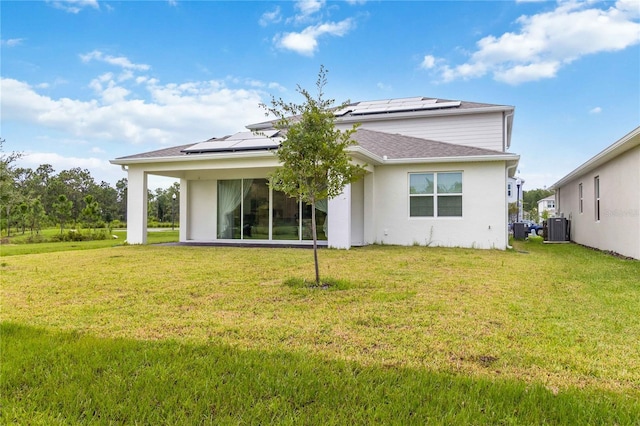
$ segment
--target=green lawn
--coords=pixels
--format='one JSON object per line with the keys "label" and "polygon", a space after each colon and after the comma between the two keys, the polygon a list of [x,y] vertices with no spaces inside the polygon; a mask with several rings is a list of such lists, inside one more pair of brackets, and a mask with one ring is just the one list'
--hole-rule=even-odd
{"label": "green lawn", "polygon": [[311,250],[164,246],[120,246],[89,250],[6,256],[1,259],[2,297],[1,423],[36,424],[100,423],[109,424],[245,424],[638,424],[640,409],[640,262],[616,258],[574,245],[546,245],[526,241],[510,252],[416,247],[373,246],[346,251],[320,250],[321,274],[342,280],[341,290],[287,287],[288,278],[313,278],[313,263]]}
{"label": "green lawn", "polygon": [[[26,243],[29,233],[12,236],[9,243],[3,243],[0,247],[0,256],[7,256],[29,254],[58,252],[61,251],[72,251],[121,246],[125,244],[126,238],[126,230],[116,229],[111,232],[112,238],[102,240],[84,241],[56,242]],[[149,232],[147,238],[149,244],[153,244],[171,242],[177,242],[179,237],[179,230],[164,229],[159,231]],[[44,239],[49,240],[51,236],[60,232],[58,229],[47,229],[41,232]]]}

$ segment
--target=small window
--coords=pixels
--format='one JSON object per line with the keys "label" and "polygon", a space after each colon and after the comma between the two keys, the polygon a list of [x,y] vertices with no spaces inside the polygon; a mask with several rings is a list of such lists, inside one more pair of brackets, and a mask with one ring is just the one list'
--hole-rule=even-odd
{"label": "small window", "polygon": [[578,186],[579,204],[579,213],[582,214],[583,212],[583,205],[584,207],[583,200],[583,184],[581,183],[580,182]]}
{"label": "small window", "polygon": [[594,184],[595,212],[595,219],[596,221],[600,221],[600,193],[599,176],[594,177]]}
{"label": "small window", "polygon": [[413,173],[409,174],[409,212],[410,217],[462,217],[462,172],[442,172],[440,173]]}

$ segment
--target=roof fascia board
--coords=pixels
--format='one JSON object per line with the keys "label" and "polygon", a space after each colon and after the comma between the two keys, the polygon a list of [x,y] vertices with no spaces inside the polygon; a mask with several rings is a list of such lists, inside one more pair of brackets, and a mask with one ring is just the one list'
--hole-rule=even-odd
{"label": "roof fascia board", "polygon": [[439,163],[464,162],[462,163],[475,162],[519,161],[519,155],[487,155],[485,156],[472,156],[450,157],[413,158],[399,159],[389,159],[383,160],[385,164],[391,165],[398,164],[425,163]]}
{"label": "roof fascia board", "polygon": [[567,183],[582,175],[587,173],[640,144],[640,126],[639,126],[617,141],[603,150],[558,181],[548,188],[555,191]]}
{"label": "roof fascia board", "polygon": [[462,162],[472,162],[513,161],[518,162],[521,156],[514,154],[502,154],[490,155],[468,156],[444,157],[409,158],[391,159],[379,156],[359,146],[354,146],[349,149],[350,152],[360,154],[361,157],[375,165],[392,165],[401,164],[424,163],[439,163]]}
{"label": "roof fascia board", "polygon": [[189,154],[178,156],[156,157],[146,158],[142,157],[132,158],[122,158],[110,160],[110,164],[121,165],[144,164],[156,163],[179,162],[188,162],[214,160],[241,159],[248,158],[276,157],[275,156],[272,150],[268,150],[266,151],[242,151],[222,153],[202,154]]}

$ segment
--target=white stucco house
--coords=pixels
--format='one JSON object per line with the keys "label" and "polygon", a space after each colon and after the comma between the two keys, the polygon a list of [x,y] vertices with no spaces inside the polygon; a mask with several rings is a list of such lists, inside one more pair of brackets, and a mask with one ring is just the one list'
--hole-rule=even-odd
{"label": "white stucco house", "polygon": [[516,214],[512,213],[509,218],[509,222],[519,222],[523,217],[523,200],[524,186],[525,180],[519,177],[516,176],[512,177],[508,177],[507,182],[507,202],[510,204],[515,203],[517,210]]}
{"label": "white stucco house", "polygon": [[555,206],[555,195],[551,195],[542,199],[537,202],[538,220],[539,223],[542,223],[546,211],[546,217],[551,217],[555,216],[556,211]]}
{"label": "white stucco house", "polygon": [[[316,206],[320,244],[337,248],[347,248],[375,243],[405,245],[413,244],[505,249],[508,244],[507,178],[513,177],[520,157],[507,151],[510,147],[514,108],[509,106],[416,97],[352,103],[336,113],[336,127],[346,129],[357,123],[362,124],[352,138],[358,143],[349,151],[353,161],[365,166],[367,172],[364,178],[346,187],[341,195]],[[270,121],[246,126],[248,130],[232,135],[114,159],[112,163],[122,166],[128,171],[127,241],[134,244],[146,242],[147,194],[147,176],[152,174],[180,178],[180,241],[184,243],[296,245],[310,244],[310,207],[268,188],[267,175],[279,166],[274,152],[282,138]]]}
{"label": "white stucco house", "polygon": [[557,215],[563,216],[569,219],[571,224],[570,235],[572,241],[588,246],[625,255],[640,260],[640,127],[638,127],[596,155],[554,184],[551,188],[556,191],[555,198]]}

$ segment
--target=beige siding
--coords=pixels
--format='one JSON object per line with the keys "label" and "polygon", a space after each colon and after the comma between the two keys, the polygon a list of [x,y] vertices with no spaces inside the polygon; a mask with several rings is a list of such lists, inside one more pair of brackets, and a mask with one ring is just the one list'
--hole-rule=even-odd
{"label": "beige siding", "polygon": [[363,121],[360,128],[390,133],[396,133],[404,135],[481,148],[503,151],[503,116],[501,112],[491,113],[413,118],[379,121]]}
{"label": "beige siding", "polygon": [[[614,252],[640,259],[640,147],[636,147],[597,168],[578,177],[560,187],[556,194],[557,202],[556,211],[571,220],[571,239],[580,244]],[[594,189],[594,178],[599,176],[600,186],[600,220],[596,220]],[[583,211],[579,212],[579,202],[578,187],[581,182],[583,187]]]}

